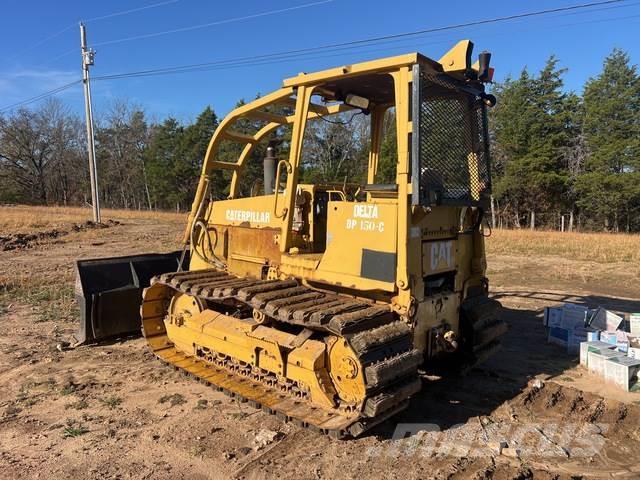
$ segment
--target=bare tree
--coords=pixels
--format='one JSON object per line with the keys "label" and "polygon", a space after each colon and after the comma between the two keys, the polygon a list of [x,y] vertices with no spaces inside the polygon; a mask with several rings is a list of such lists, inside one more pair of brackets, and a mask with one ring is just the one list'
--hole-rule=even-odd
{"label": "bare tree", "polygon": [[570,213],[568,230],[572,231],[574,227],[574,222],[576,206],[576,200],[578,196],[577,187],[579,177],[584,171],[585,163],[589,155],[589,150],[585,135],[582,131],[574,140],[573,144],[565,152],[565,159],[569,174],[568,188],[566,194],[570,203]]}
{"label": "bare tree", "polygon": [[150,130],[145,119],[144,112],[138,107],[125,100],[117,100],[109,107],[104,120],[97,130],[97,137],[98,149],[97,155],[100,168],[102,172],[103,184],[102,194],[107,204],[128,208],[140,207],[144,203],[151,209],[151,203],[144,159],[144,153],[149,142]]}
{"label": "bare tree", "polygon": [[[0,118],[0,174],[5,181],[12,182],[23,200],[45,204],[58,198],[49,198],[55,183],[54,179],[65,181],[62,167],[66,165],[65,161],[74,156],[78,145],[78,120],[57,100],[49,100],[40,108],[34,111],[21,109],[8,118]],[[68,189],[63,188],[63,196],[68,195]]]}
{"label": "bare tree", "polygon": [[368,152],[369,140],[368,117],[358,114],[349,113],[333,119],[324,121],[319,120],[309,123],[305,133],[305,147],[303,153],[302,163],[310,180],[330,182],[343,181],[362,181],[366,171],[366,152]]}

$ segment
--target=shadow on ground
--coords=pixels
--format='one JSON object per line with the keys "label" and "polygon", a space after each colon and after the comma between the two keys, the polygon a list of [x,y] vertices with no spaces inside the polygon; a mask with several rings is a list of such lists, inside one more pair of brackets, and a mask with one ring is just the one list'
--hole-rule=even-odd
{"label": "shadow on ground", "polygon": [[[640,311],[640,301],[595,295],[573,295],[548,292],[504,291],[495,294],[494,298],[503,302],[502,317],[510,326],[509,332],[505,335],[501,349],[486,362],[470,371],[466,376],[452,376],[423,380],[423,390],[412,398],[409,408],[395,417],[370,431],[371,435],[390,439],[393,435],[398,423],[436,425],[442,431],[466,422],[474,417],[490,415],[496,408],[518,396],[532,379],[538,376],[546,378],[557,376],[576,365],[579,360],[576,355],[569,355],[562,347],[547,343],[547,333],[542,321],[544,306],[567,302],[593,307],[600,306],[613,310],[628,312]],[[521,303],[527,308],[510,308]]]}

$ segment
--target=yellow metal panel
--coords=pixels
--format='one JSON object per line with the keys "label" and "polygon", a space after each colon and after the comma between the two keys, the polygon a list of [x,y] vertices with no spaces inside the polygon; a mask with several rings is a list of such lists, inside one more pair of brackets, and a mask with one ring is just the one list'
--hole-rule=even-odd
{"label": "yellow metal panel", "polygon": [[407,306],[411,300],[410,286],[408,268],[408,250],[409,246],[408,235],[410,220],[408,186],[410,182],[409,173],[411,169],[409,163],[409,150],[410,146],[408,129],[410,108],[409,95],[409,90],[411,83],[411,73],[409,68],[404,67],[393,73],[396,105],[396,121],[398,158],[396,180],[398,187],[397,233],[397,261],[396,284],[400,290],[398,300],[401,305]]}
{"label": "yellow metal panel", "polygon": [[471,68],[471,56],[473,48],[473,43],[468,40],[463,40],[458,43],[444,55],[440,58],[439,62],[442,66],[445,72],[463,71]]}
{"label": "yellow metal panel", "polygon": [[154,301],[147,301],[142,304],[141,309],[141,313],[143,318],[163,316],[165,312],[164,297]]}
{"label": "yellow metal panel", "polygon": [[273,214],[275,195],[264,195],[264,196],[227,200],[214,202],[211,207],[211,213],[208,219],[209,224],[252,227],[257,228],[269,227],[274,228],[280,227],[281,223]]}
{"label": "yellow metal panel", "polygon": [[314,371],[325,367],[324,356],[326,348],[325,343],[315,340],[306,340],[303,345],[291,351],[288,357],[289,368],[296,366],[308,370]]}
{"label": "yellow metal panel", "polygon": [[446,330],[451,330],[458,334],[459,332],[459,311],[460,298],[458,294],[439,294],[428,297],[422,302],[418,303],[415,318],[414,343],[415,347],[421,351],[430,355],[436,352],[430,352],[428,343],[429,337],[429,330],[437,326],[447,325]]}
{"label": "yellow metal panel", "polygon": [[297,91],[296,104],[296,120],[293,125],[290,144],[289,163],[291,170],[287,177],[286,193],[285,200],[286,215],[283,216],[281,226],[282,238],[280,249],[282,253],[288,252],[289,248],[293,246],[291,230],[292,226],[296,195],[295,194],[298,182],[298,174],[303,138],[307,122],[310,102],[313,91],[311,88],[300,87]]}
{"label": "yellow metal panel", "polygon": [[223,132],[223,136],[228,139],[236,141],[243,143],[255,143],[256,141],[253,135],[243,133],[231,130],[232,129],[227,129]]}
{"label": "yellow metal panel", "polygon": [[288,345],[292,344],[295,339],[295,335],[279,330],[260,325],[250,334],[250,337],[271,342],[276,343],[283,345]]}
{"label": "yellow metal panel", "polygon": [[284,124],[287,123],[287,117],[271,113],[258,110],[251,110],[246,113],[247,117],[265,121],[272,123]]}
{"label": "yellow metal panel", "polygon": [[311,85],[338,78],[351,76],[364,73],[375,73],[381,71],[391,70],[416,63],[418,59],[418,53],[411,53],[402,55],[348,65],[308,74],[302,73],[295,77],[288,78],[283,81],[283,87],[290,87]]}
{"label": "yellow metal panel", "polygon": [[[363,253],[363,249],[384,253],[396,254],[396,230],[397,216],[396,205],[370,202],[329,202],[327,226],[327,247],[315,275],[317,279],[326,278],[334,281],[341,274],[354,277],[360,277],[361,273]],[[377,284],[384,285],[385,289],[393,288],[393,282],[378,281]]]}
{"label": "yellow metal panel", "polygon": [[259,98],[234,110],[224,118],[217,128],[209,143],[203,163],[202,171],[192,205],[183,237],[183,243],[188,244],[191,227],[203,198],[206,186],[207,178],[213,167],[211,163],[214,159],[214,154],[216,151],[220,141],[223,137],[223,132],[237,119],[249,111],[263,108],[263,107],[274,103],[279,99],[288,97],[294,93],[294,88],[283,88]]}
{"label": "yellow metal panel", "polygon": [[450,239],[446,240],[436,240],[422,243],[423,275],[426,276],[448,271],[456,270],[458,266],[457,262],[458,256],[458,243],[456,239]]}
{"label": "yellow metal panel", "polygon": [[211,161],[209,166],[213,169],[232,170],[236,171],[239,167],[240,166],[236,163],[227,162],[219,161]]}

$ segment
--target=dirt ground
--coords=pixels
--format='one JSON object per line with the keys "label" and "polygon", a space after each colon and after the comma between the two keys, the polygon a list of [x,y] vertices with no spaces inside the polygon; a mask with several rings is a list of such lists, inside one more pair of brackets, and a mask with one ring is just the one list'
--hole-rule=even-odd
{"label": "dirt ground", "polygon": [[[62,348],[76,330],[77,313],[73,304],[74,259],[176,249],[182,221],[124,218],[104,229],[84,228],[32,239],[28,245],[0,252],[0,283],[5,291],[0,298],[0,477],[5,478],[163,478],[170,479],[249,478],[374,478],[499,479],[640,478],[640,394],[623,394],[604,385],[577,365],[577,360],[556,346],[547,344],[541,318],[543,307],[565,301],[603,306],[623,311],[640,311],[640,281],[616,266],[552,257],[525,257],[499,254],[489,258],[493,294],[504,304],[504,314],[511,327],[500,353],[462,378],[425,375],[423,391],[413,399],[409,409],[357,440],[337,441],[288,424],[227,397],[176,372],[154,360],[140,338],[72,349]],[[495,442],[507,441],[509,449],[498,455]]]}

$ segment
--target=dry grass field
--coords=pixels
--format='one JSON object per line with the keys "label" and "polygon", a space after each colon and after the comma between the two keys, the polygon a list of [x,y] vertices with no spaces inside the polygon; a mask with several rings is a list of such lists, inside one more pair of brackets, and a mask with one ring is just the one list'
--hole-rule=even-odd
{"label": "dry grass field", "polygon": [[[0,477],[5,478],[159,478],[163,479],[360,478],[511,479],[640,478],[640,469],[634,456],[640,451],[640,394],[620,393],[595,380],[559,347],[547,343],[541,319],[543,307],[564,301],[625,311],[640,311],[639,236],[521,231],[495,231],[487,240],[488,274],[493,295],[504,305],[503,314],[511,328],[498,355],[464,377],[424,378],[424,390],[413,398],[408,410],[357,440],[337,441],[280,421],[179,374],[154,360],[142,339],[119,340],[95,346],[64,347],[76,331],[78,315],[74,297],[74,260],[179,249],[186,214],[103,210],[104,229],[87,224],[89,208],[0,207]],[[511,430],[521,428],[527,433],[512,444],[523,450],[519,457],[498,456],[487,447],[487,435],[505,430],[511,440],[519,437]],[[396,423],[437,425],[445,436],[436,444],[425,430],[404,441],[392,438]],[[573,442],[587,431],[596,440],[597,450],[585,458]],[[277,440],[265,447],[255,445],[262,429],[278,432]],[[480,447],[473,452],[458,450],[469,442],[468,434]],[[544,388],[531,387],[533,378],[543,379]]]}
{"label": "dry grass field", "polygon": [[[46,207],[17,205],[15,206],[0,206],[0,236],[8,234],[25,233],[32,233],[57,229],[64,229],[76,224],[82,224],[92,219],[92,213],[91,208],[71,207]],[[154,220],[164,222],[184,222],[186,215],[169,212],[150,211],[102,209],[101,213],[103,221],[113,220],[120,221],[129,219],[146,220]]]}
{"label": "dry grass field", "polygon": [[[628,262],[630,266],[640,265],[640,234],[580,233],[572,232],[517,230],[503,230],[495,229],[486,241],[488,255],[500,255],[547,256],[604,263]],[[0,207],[0,236],[19,233],[30,233],[68,228],[74,225],[83,224],[91,219],[91,209],[78,207],[46,207],[17,205]],[[180,213],[160,211],[102,209],[103,221],[115,221],[124,222],[128,220],[151,221],[174,224],[183,224],[186,220],[186,213]]]}
{"label": "dry grass field", "polygon": [[551,256],[604,263],[622,262],[627,263],[631,266],[640,264],[640,234],[587,233],[548,231],[532,231],[528,229],[514,230],[499,230],[495,229],[487,241],[488,255],[495,255],[522,255],[529,256],[534,255]]}

